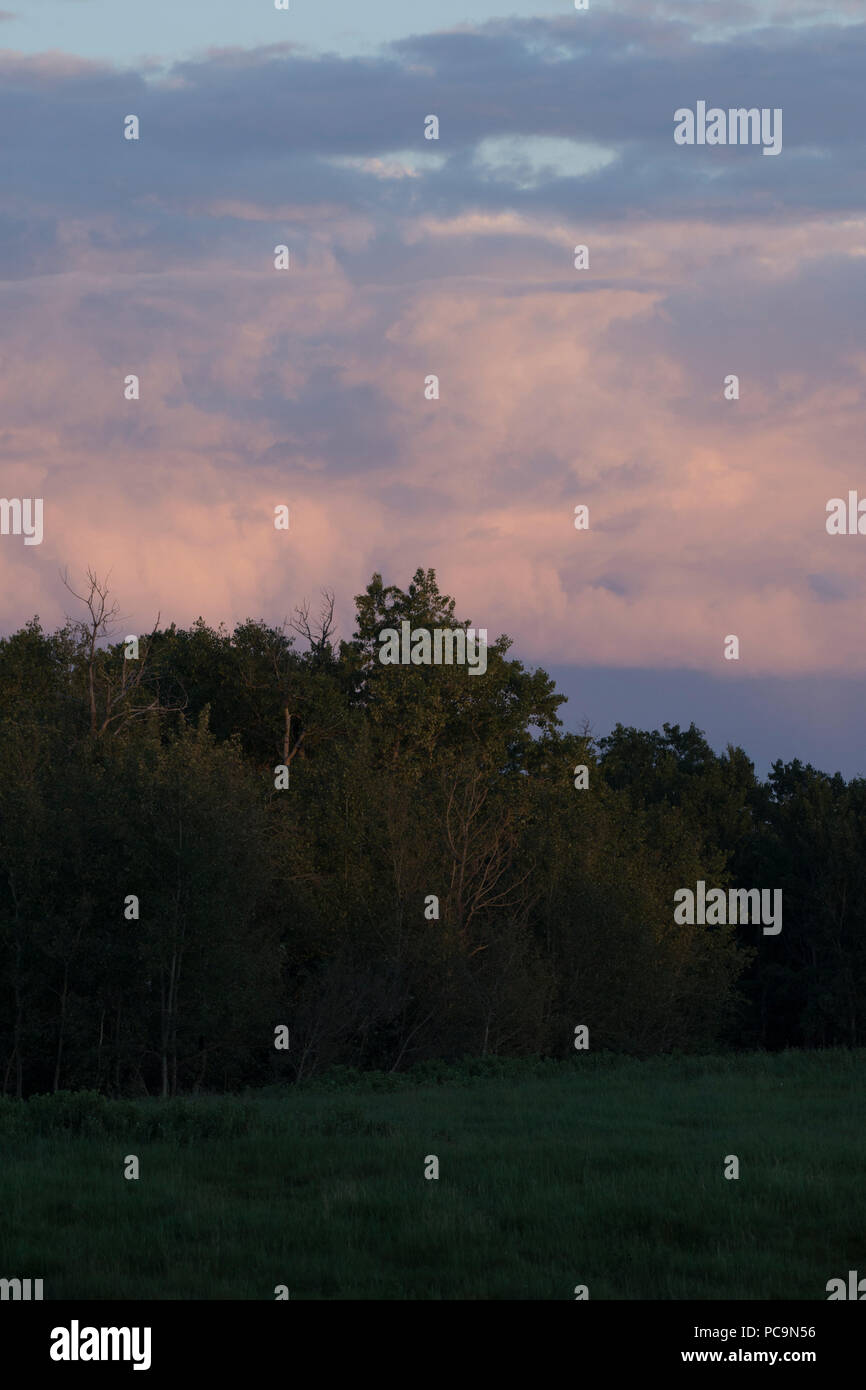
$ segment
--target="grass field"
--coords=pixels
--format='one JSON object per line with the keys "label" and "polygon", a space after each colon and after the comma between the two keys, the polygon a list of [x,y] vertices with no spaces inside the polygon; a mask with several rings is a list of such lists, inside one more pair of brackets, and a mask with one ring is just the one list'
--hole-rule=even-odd
{"label": "grass field", "polygon": [[[231,1097],[144,1102],[106,1101],[89,1094],[0,1102],[0,1277],[44,1278],[45,1298],[273,1299],[275,1286],[288,1285],[291,1299],[573,1299],[576,1284],[588,1285],[590,1299],[825,1299],[828,1279],[866,1268],[866,1144],[863,1052],[836,1051],[637,1061],[584,1055],[566,1063],[482,1063],[427,1068],[397,1077],[343,1073],[310,1086]],[[123,1179],[124,1157],[140,1158],[140,1180]],[[739,1180],[723,1177],[726,1155],[739,1157]],[[425,1156],[439,1158],[439,1180],[424,1179]]]}

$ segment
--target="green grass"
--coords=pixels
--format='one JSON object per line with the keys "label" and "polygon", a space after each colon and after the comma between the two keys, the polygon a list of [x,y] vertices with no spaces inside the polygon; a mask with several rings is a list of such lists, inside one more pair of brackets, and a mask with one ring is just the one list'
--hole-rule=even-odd
{"label": "green grass", "polygon": [[[864,1051],[635,1060],[588,1056],[567,1063],[431,1066],[404,1077],[333,1075],[316,1085],[214,1099],[117,1103],[86,1095],[0,1103],[0,1277],[43,1277],[46,1298],[273,1299],[275,1285],[286,1284],[293,1299],[572,1299],[575,1284],[587,1284],[591,1299],[826,1299],[826,1280],[866,1267],[866,1128],[864,1123]],[[123,1159],[132,1152],[141,1159],[140,1181],[123,1180]],[[739,1181],[722,1177],[727,1154],[740,1157]],[[428,1153],[440,1159],[439,1181],[422,1176]]]}

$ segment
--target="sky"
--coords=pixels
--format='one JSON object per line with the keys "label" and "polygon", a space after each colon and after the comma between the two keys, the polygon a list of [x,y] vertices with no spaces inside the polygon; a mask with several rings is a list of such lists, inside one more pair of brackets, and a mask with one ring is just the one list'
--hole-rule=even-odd
{"label": "sky", "polygon": [[[43,544],[0,534],[0,632],[12,632],[37,612],[49,628],[75,609],[59,573],[108,572],[129,632],[162,622],[280,620],[326,586],[336,592],[341,636],[351,636],[354,599],[376,571],[404,588],[417,566],[432,567],[463,618],[513,639],[512,655],[550,670],[569,699],[564,720],[605,734],[615,720],[643,727],[695,720],[718,749],[738,742],[764,772],[773,759],[801,757],[828,771],[866,775],[860,716],[866,693],[866,642],[862,641],[866,536],[827,534],[827,501],[866,489],[863,459],[866,279],[864,73],[866,18],[862,3],[636,0],[632,3],[440,0],[435,4],[294,0],[286,13],[263,1],[8,0],[0,21],[0,495],[44,498]],[[698,105],[782,110],[782,150],[676,144],[674,111]],[[278,504],[290,506],[289,531],[273,527]],[[140,400],[123,398],[127,375],[139,376]],[[589,507],[589,529],[575,530],[574,506]],[[123,139],[127,115],[139,117],[139,140]],[[740,660],[723,657],[728,635],[739,636]],[[289,270],[274,269],[276,246],[289,247]],[[588,246],[589,267],[575,269],[574,246]],[[739,377],[739,400],[724,398],[728,375]],[[424,139],[429,114],[439,118],[439,140]],[[439,399],[424,398],[429,375],[439,377]]]}
{"label": "sky", "polygon": [[[10,0],[8,45],[28,54],[53,50],[130,66],[154,59],[160,66],[211,48],[253,48],[286,41],[317,51],[356,55],[374,53],[379,45],[406,37],[515,17],[526,19],[571,18],[574,0],[411,0],[290,0],[289,11],[276,12],[272,0],[112,0]],[[802,0],[766,0],[749,6],[734,0],[683,0],[678,4],[644,0],[630,7],[607,0],[590,0],[589,11],[577,17],[588,21],[590,12],[606,20],[628,12],[664,16],[691,24],[695,41],[711,41],[725,35],[749,33],[767,24],[812,25],[816,19],[836,24],[855,23],[863,16],[860,0],[820,5]]]}

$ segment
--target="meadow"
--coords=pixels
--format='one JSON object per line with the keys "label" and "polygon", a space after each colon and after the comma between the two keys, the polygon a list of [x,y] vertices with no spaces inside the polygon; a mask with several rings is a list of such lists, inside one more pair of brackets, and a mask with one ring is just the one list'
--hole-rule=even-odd
{"label": "meadow", "polygon": [[[579,1284],[595,1299],[826,1299],[826,1281],[866,1267],[866,1128],[864,1124],[864,1051],[832,1050],[640,1059],[584,1054],[568,1062],[488,1059],[451,1065],[427,1063],[401,1075],[334,1070],[306,1084],[226,1096],[130,1101],[84,1092],[0,1102],[3,1203],[0,1212],[0,1276],[44,1278],[45,1299],[274,1299],[276,1285],[288,1286],[290,1299],[572,1299]],[[141,1177],[124,1179],[124,1160],[135,1153]],[[723,1177],[728,1155],[739,1157],[739,1179]],[[428,1155],[439,1157],[439,1179],[423,1176]]]}

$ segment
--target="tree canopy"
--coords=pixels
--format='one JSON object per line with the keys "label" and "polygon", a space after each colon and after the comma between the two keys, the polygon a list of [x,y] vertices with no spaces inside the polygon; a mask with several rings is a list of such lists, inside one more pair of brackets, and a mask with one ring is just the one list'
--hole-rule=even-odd
{"label": "tree canopy", "polygon": [[[383,665],[377,658],[383,628],[469,628],[430,570],[417,569],[405,591],[375,575],[357,602],[353,638],[337,642],[329,593],[317,618],[303,605],[282,628],[251,618],[234,627],[159,625],[138,640],[137,657],[112,633],[107,588],[91,572],[81,615],[48,634],[36,618],[0,643],[0,1048],[5,1093],[21,1095],[58,1087],[96,1087],[113,1094],[161,1093],[302,1077],[334,1063],[395,1069],[427,1057],[571,1052],[577,1027],[589,1029],[590,1046],[639,1054],[716,1047],[862,1045],[866,1024],[864,939],[866,784],[779,762],[762,782],[742,748],[716,754],[696,726],[648,731],[618,726],[603,739],[563,729],[561,696],[548,674],[514,659],[507,635],[490,639],[484,676],[454,665]],[[785,929],[774,939],[749,926],[678,926],[673,919],[673,893],[702,879],[707,885],[783,888]],[[288,1051],[273,1046],[279,1024],[291,1030]]]}

